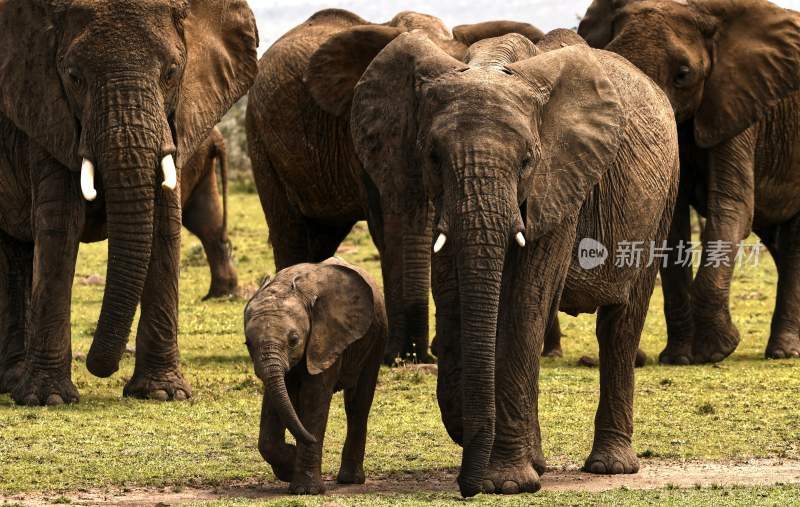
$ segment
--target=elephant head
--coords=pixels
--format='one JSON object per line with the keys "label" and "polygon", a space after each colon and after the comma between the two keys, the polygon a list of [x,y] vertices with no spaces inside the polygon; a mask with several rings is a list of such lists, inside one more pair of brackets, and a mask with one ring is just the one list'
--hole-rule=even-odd
{"label": "elephant head", "polygon": [[264,382],[266,395],[274,404],[281,420],[298,441],[312,443],[316,440],[302,425],[290,400],[285,382],[285,375],[304,360],[306,369],[310,375],[317,375],[332,366],[348,346],[365,336],[374,321],[376,302],[372,287],[361,272],[335,259],[330,259],[321,264],[300,264],[283,270],[272,280],[266,281],[245,308],[245,328],[246,342],[257,376]]}
{"label": "elephant head", "polygon": [[479,42],[470,48],[464,64],[450,56],[420,32],[401,35],[377,56],[356,86],[351,121],[356,150],[372,178],[409,179],[412,187],[423,188],[436,209],[434,252],[443,250],[455,263],[461,307],[463,430],[463,453],[459,484],[464,496],[478,494],[493,446],[495,415],[495,351],[498,311],[504,266],[509,249],[522,247],[578,214],[582,204],[617,153],[623,120],[618,94],[593,55],[592,50],[584,45],[554,44],[558,49],[544,52],[522,36],[514,34]]}
{"label": "elephant head", "polygon": [[625,57],[651,77],[668,95],[679,124],[692,119],[696,143],[705,148],[714,146],[739,134],[760,118],[780,100],[800,86],[800,15],[763,0],[711,0],[680,2],[668,0],[595,0],[580,25],[579,32],[593,47],[605,48]]}
{"label": "elephant head", "polygon": [[[108,274],[102,308],[87,366],[95,375],[107,376],[116,371],[146,279],[154,239],[155,213],[162,192],[178,192],[178,171],[218,120],[251,85],[257,72],[257,32],[253,16],[245,0],[7,0],[0,2],[0,111],[31,139],[33,144],[71,171],[81,171],[82,191],[88,201],[100,196],[105,202],[109,243]],[[169,212],[169,220],[180,222],[180,204]]]}

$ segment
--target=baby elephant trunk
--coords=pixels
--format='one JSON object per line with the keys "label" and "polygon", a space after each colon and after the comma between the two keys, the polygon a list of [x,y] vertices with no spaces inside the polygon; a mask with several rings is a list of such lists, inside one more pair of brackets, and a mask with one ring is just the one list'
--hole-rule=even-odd
{"label": "baby elephant trunk", "polygon": [[279,365],[269,365],[264,377],[265,383],[265,391],[270,400],[273,404],[282,422],[296,439],[298,443],[311,444],[316,442],[315,437],[308,432],[299,419],[288,394],[285,382],[285,373],[283,367]]}

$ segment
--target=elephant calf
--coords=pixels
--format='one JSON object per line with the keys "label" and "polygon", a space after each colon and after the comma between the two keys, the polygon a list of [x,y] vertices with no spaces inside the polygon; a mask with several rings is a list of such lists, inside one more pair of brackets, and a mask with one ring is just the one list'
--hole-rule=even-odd
{"label": "elephant calf", "polygon": [[[337,483],[364,483],[363,464],[368,418],[388,331],[386,312],[382,294],[376,283],[362,270],[332,257],[321,264],[299,264],[285,269],[264,284],[247,305],[245,311],[246,342],[257,375],[265,384],[258,449],[280,480],[289,481],[292,494],[321,494],[325,490],[321,475],[322,446],[332,394],[343,388],[347,421],[347,431]],[[287,427],[296,440],[297,446],[285,443],[285,431]]]}

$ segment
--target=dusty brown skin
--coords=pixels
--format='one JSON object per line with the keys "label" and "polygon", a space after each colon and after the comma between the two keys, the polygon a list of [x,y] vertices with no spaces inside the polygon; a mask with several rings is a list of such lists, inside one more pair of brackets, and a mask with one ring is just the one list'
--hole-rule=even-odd
{"label": "dusty brown skin", "polygon": [[[238,276],[231,257],[231,246],[227,231],[228,208],[227,203],[227,154],[225,140],[221,132],[216,127],[200,146],[182,171],[181,188],[183,225],[201,240],[211,272],[211,286],[203,300],[235,294],[238,283]],[[215,167],[215,161],[219,168],[222,191],[221,196]]]}
{"label": "dusty brown skin", "polygon": [[[363,466],[368,418],[388,331],[383,297],[376,283],[363,270],[334,258],[319,264],[299,264],[282,270],[271,280],[265,283],[244,309],[246,342],[257,375],[265,384],[258,449],[280,480],[290,482],[290,492],[296,494],[322,494],[325,490],[321,475],[322,448],[331,399],[335,391],[344,390],[347,431],[337,482],[341,484],[363,484],[365,480]],[[284,442],[287,427],[298,442],[297,446]]]}
{"label": "dusty brown skin", "polygon": [[[96,239],[99,225],[105,223],[109,241],[109,260],[102,309],[86,365],[93,374],[106,377],[117,371],[137,306],[141,301],[141,317],[137,334],[135,372],[124,388],[124,395],[184,400],[192,391],[180,372],[176,337],[181,213],[181,192],[161,188],[160,160],[174,153],[178,169],[184,165],[221,116],[248,88],[256,74],[257,31],[252,13],[244,0],[174,0],[0,0],[0,285],[0,306],[4,328],[0,334],[0,391],[10,391],[16,403],[34,405],[76,402],[79,396],[70,378],[70,313],[71,289],[79,241]],[[78,172],[83,158],[94,162],[98,199],[88,204],[81,195]]]}
{"label": "dusty brown skin", "polygon": [[679,125],[682,182],[669,241],[671,247],[690,239],[689,205],[707,217],[702,240],[705,252],[713,241],[734,245],[724,257],[729,266],[706,266],[705,257],[693,281],[691,269],[671,264],[662,274],[669,342],[659,358],[663,363],[719,362],[736,350],[740,337],[730,318],[729,293],[737,244],[754,230],[772,252],[778,269],[777,300],[765,355],[769,358],[800,357],[800,290],[798,262],[800,243],[800,95],[800,14],[761,0],[713,0],[684,4],[668,1],[645,1],[639,2],[596,0],[578,29],[591,45],[622,54],[656,81],[669,96]]}
{"label": "dusty brown skin", "polygon": [[[302,262],[318,262],[332,256],[355,222],[368,219],[371,235],[380,253],[390,325],[390,337],[385,356],[386,363],[392,363],[397,356],[416,353],[416,361],[428,362],[432,360],[428,352],[428,303],[430,283],[430,212],[421,193],[407,189],[404,181],[387,178],[376,180],[365,174],[353,148],[349,126],[349,111],[354,86],[375,55],[399,34],[415,29],[423,30],[451,55],[461,59],[468,45],[455,38],[438,18],[406,11],[383,25],[370,23],[347,11],[325,9],[285,35],[268,50],[259,63],[259,76],[250,94],[247,115],[248,144],[256,183],[268,224],[278,270]],[[500,35],[511,29],[522,31],[532,37],[541,37],[541,32],[524,23],[488,22],[459,27],[458,34],[466,40],[489,35]],[[413,207],[414,215],[400,214]]]}
{"label": "dusty brown skin", "polygon": [[[435,206],[435,232],[447,235],[446,245],[433,258],[432,268],[439,356],[438,398],[444,423],[451,437],[464,447],[459,483],[463,496],[487,492],[513,493],[537,490],[544,466],[537,412],[539,358],[546,327],[559,308],[572,314],[598,311],[601,379],[593,448],[584,467],[594,473],[631,473],[638,470],[638,461],[631,447],[634,360],[657,268],[618,268],[610,263],[587,272],[573,263],[576,238],[590,237],[610,246],[624,240],[656,241],[666,237],[678,184],[678,155],[674,120],[666,97],[647,77],[620,57],[581,44],[545,52],[517,34],[483,41],[470,47],[465,64],[448,55],[420,33],[399,36],[378,55],[360,81],[353,100],[352,123],[355,145],[368,174],[402,173],[427,192]],[[521,232],[528,243],[521,248],[514,238]],[[559,30],[542,41],[547,49],[549,38],[566,36]]]}

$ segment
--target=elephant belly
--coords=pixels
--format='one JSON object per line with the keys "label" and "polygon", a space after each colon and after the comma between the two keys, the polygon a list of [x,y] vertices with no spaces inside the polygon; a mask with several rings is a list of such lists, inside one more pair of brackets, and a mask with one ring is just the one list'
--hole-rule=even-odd
{"label": "elephant belly", "polygon": [[754,194],[754,229],[766,228],[784,223],[800,213],[800,92],[785,99],[773,108],[769,112],[758,124],[758,141],[755,155]]}

